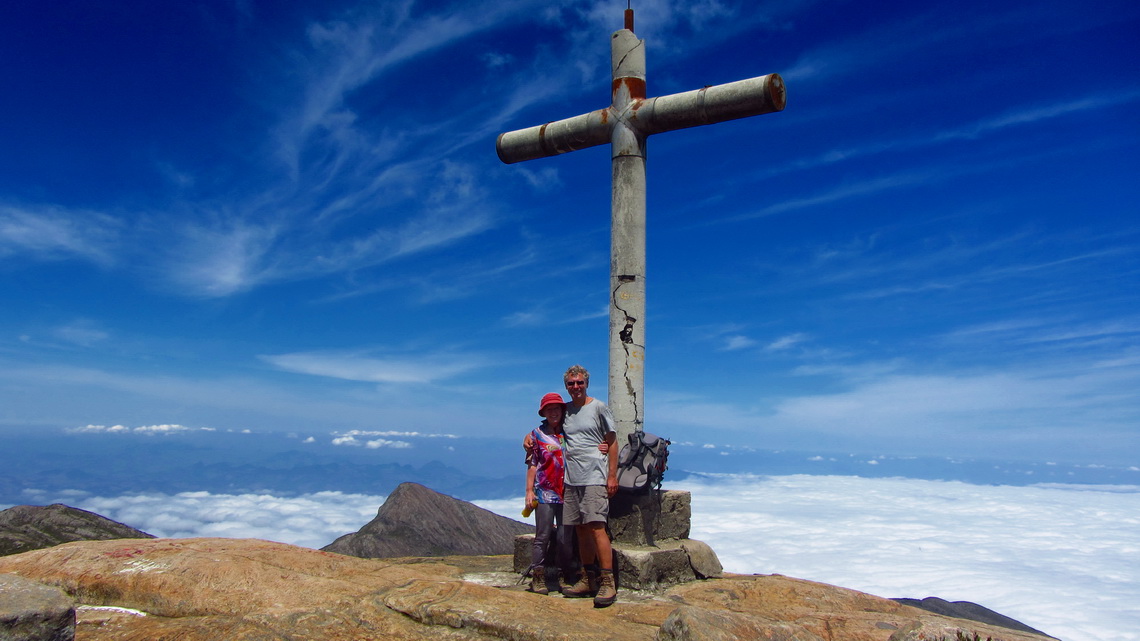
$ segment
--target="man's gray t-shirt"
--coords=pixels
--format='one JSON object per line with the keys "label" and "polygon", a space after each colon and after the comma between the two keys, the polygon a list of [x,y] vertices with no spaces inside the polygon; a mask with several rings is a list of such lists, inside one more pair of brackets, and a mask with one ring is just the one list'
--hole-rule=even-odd
{"label": "man's gray t-shirt", "polygon": [[608,456],[599,451],[598,447],[605,439],[606,434],[614,431],[614,419],[606,404],[596,399],[583,406],[576,406],[572,403],[567,403],[563,429],[566,441],[565,452],[565,482],[571,485],[581,486],[592,485],[605,485],[608,475]]}

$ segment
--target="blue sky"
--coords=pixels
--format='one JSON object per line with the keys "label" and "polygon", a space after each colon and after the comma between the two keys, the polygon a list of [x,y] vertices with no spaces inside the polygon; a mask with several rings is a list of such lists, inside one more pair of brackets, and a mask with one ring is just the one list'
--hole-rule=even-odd
{"label": "blue sky", "polygon": [[[494,155],[496,134],[602,108],[609,101],[609,33],[621,27],[624,2],[378,2],[23,3],[5,8],[0,38],[0,430],[169,425],[230,430],[422,432],[512,437],[533,425],[539,396],[561,389],[561,372],[575,362],[592,369],[595,395],[605,397],[610,171],[605,147],[506,167]],[[926,456],[945,455],[1132,465],[1140,458],[1140,217],[1140,77],[1136,72],[1140,8],[1133,2],[855,3],[637,0],[637,34],[646,40],[650,96],[777,72],[789,86],[785,112],[655,136],[649,142],[646,428],[678,441]]]}

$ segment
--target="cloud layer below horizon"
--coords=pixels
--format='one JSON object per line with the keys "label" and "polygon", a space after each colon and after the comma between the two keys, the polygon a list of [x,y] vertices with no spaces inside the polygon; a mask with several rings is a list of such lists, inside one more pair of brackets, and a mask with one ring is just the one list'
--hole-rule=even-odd
{"label": "cloud layer below horizon", "polygon": [[[692,537],[711,544],[729,573],[775,573],[842,586],[886,597],[937,597],[975,602],[1068,641],[1136,641],[1140,633],[1140,487],[1072,485],[990,486],[897,478],[873,479],[844,476],[791,475],[770,477],[736,476],[696,478],[668,485],[693,494]],[[385,496],[325,492],[289,498],[263,494],[228,495],[199,492],[92,497],[81,494],[44,496],[31,492],[28,501],[60,501],[95,512],[162,537],[209,536],[268,539],[317,548],[358,529],[372,518]],[[510,518],[518,517],[520,499],[476,501],[478,505]]]}

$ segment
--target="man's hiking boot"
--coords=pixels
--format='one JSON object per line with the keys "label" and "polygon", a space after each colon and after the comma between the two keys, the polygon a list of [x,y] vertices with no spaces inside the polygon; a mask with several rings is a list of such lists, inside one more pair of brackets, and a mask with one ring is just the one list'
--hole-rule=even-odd
{"label": "man's hiking boot", "polygon": [[597,579],[594,571],[583,568],[579,575],[579,579],[573,586],[563,590],[563,596],[571,598],[583,598],[593,596],[597,591]]}
{"label": "man's hiking boot", "polygon": [[546,583],[545,567],[541,566],[536,566],[532,568],[530,591],[538,594],[545,595],[549,593]]}
{"label": "man's hiking boot", "polygon": [[613,571],[609,569],[602,569],[599,581],[599,587],[593,602],[595,608],[607,607],[613,604],[616,600],[617,596],[616,585],[614,579]]}

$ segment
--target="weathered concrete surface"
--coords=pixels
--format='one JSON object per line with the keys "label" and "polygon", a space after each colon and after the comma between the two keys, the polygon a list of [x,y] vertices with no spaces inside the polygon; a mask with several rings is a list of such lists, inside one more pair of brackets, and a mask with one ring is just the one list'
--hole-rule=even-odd
{"label": "weathered concrete surface", "polygon": [[[674,540],[659,542],[658,546],[634,545],[619,542],[613,544],[619,588],[623,587],[644,590],[655,590],[699,579],[722,577],[723,569],[714,551],[706,543],[691,539]],[[533,535],[519,535],[515,540],[513,559],[513,570],[522,574],[530,565]]]}
{"label": "weathered concrete surface", "polygon": [[690,539],[683,539],[678,543],[688,556],[691,567],[698,579],[719,578],[723,576],[723,567],[711,546],[701,541]]}
{"label": "weathered concrete surface", "polygon": [[0,641],[71,641],[75,635],[75,608],[71,599],[59,588],[51,587],[30,579],[10,574],[0,574]]}
{"label": "weathered concrete surface", "polygon": [[942,626],[1010,641],[1045,641],[1045,637],[942,616],[851,590],[778,576],[730,576],[678,586],[662,592],[619,591],[619,601],[609,608],[594,609],[590,600],[528,594],[510,571],[510,557],[448,557],[437,559],[363,559],[263,541],[218,539],[157,540],[81,542],[0,558],[0,573],[12,573],[63,589],[83,605],[129,608],[136,612],[81,609],[75,637],[79,641],[256,641],[481,640],[544,641],[549,639],[633,641],[736,638],[799,641],[886,641],[915,625]]}
{"label": "weathered concrete surface", "polygon": [[689,492],[672,490],[656,490],[643,495],[618,494],[611,499],[608,526],[614,542],[635,545],[652,545],[656,542],[689,538],[691,515],[691,496]]}

